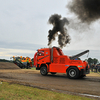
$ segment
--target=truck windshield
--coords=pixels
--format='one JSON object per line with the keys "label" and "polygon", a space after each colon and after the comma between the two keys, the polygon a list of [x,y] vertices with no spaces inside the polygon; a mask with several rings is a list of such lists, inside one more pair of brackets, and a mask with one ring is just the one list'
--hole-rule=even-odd
{"label": "truck windshield", "polygon": [[44,51],[38,51],[37,55],[40,56],[44,56]]}

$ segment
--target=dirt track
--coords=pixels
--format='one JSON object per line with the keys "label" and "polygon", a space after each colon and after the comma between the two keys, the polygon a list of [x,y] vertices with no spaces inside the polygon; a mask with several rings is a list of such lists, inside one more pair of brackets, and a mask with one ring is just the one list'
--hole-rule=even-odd
{"label": "dirt track", "polygon": [[20,69],[18,66],[13,63],[5,62],[0,62],[0,69],[5,69],[3,70],[7,69],[5,70],[10,69]]}
{"label": "dirt track", "polygon": [[44,89],[48,89],[49,90],[61,92],[66,93],[71,93],[75,94],[80,93],[89,94],[99,96],[99,100],[100,98],[100,77],[94,76],[89,75],[83,79],[79,79],[75,80],[69,79],[67,78],[66,74],[59,74],[53,75],[49,74],[46,76],[42,76],[39,71],[27,69],[19,69],[15,70],[0,70],[0,81],[7,81],[13,83],[17,83],[30,86],[36,87]]}

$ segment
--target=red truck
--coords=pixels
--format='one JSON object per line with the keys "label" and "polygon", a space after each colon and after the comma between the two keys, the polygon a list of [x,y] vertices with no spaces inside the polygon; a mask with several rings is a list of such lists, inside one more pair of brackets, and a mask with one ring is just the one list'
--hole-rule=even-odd
{"label": "red truck", "polygon": [[87,50],[83,52],[76,55],[70,57],[66,55],[64,55],[61,49],[57,47],[53,47],[51,48],[46,48],[38,49],[34,56],[34,66],[36,66],[36,70],[40,70],[41,75],[45,75],[43,76],[47,75],[50,71],[51,74],[62,73],[67,73],[68,78],[77,78],[86,76],[86,74],[89,74],[89,66],[87,62],[86,61],[78,60],[77,58],[90,51],[88,50]]}

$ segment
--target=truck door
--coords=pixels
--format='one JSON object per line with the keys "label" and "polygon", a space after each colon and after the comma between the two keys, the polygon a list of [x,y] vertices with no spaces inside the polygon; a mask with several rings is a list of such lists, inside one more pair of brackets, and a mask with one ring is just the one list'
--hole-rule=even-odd
{"label": "truck door", "polygon": [[65,73],[66,69],[65,71],[65,57],[63,57],[63,55],[60,51],[59,53],[59,48],[53,48],[53,59],[52,63],[51,63],[49,68],[50,72],[54,72]]}

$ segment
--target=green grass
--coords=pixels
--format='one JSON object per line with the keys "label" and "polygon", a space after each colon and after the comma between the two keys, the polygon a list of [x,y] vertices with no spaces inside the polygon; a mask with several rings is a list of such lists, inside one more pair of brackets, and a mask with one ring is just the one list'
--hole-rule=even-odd
{"label": "green grass", "polygon": [[35,70],[37,69],[33,67],[29,69],[25,68],[27,70]]}
{"label": "green grass", "polygon": [[36,70],[36,68],[31,68],[32,70]]}
{"label": "green grass", "polygon": [[95,71],[92,72],[91,70],[90,73],[99,73],[100,75],[100,72],[99,71],[95,72]]}
{"label": "green grass", "polygon": [[39,89],[31,87],[21,85],[17,84],[11,84],[6,82],[2,82],[2,85],[0,81],[0,100],[91,100],[90,98],[78,96],[65,94],[61,93],[59,93],[51,91]]}

